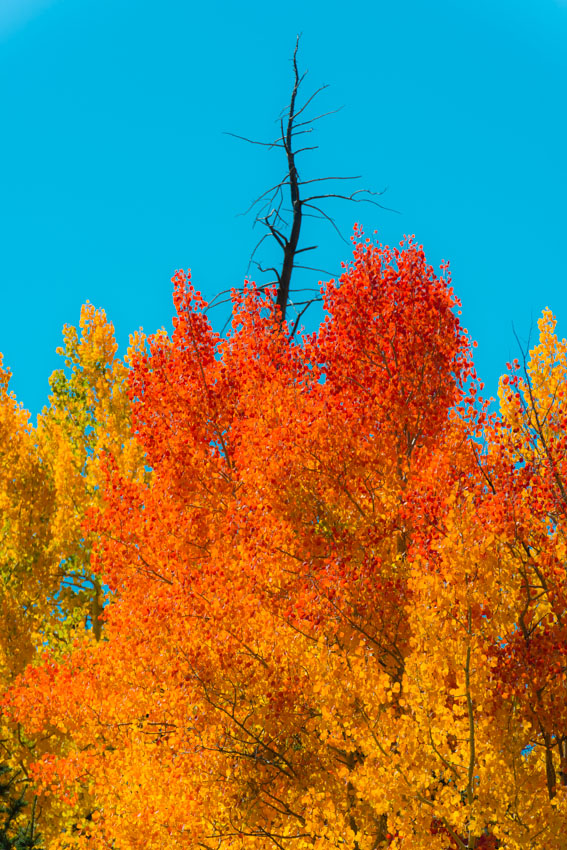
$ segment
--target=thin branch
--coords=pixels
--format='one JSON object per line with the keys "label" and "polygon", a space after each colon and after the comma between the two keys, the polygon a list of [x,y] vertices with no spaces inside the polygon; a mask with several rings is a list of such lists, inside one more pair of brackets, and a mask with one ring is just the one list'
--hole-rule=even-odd
{"label": "thin branch", "polygon": [[249,143],[270,148],[277,147],[284,147],[279,140],[272,142],[267,142],[256,140],[254,140],[244,136],[227,131],[223,131],[223,134],[245,141]]}
{"label": "thin branch", "polygon": [[[350,176],[328,176],[324,177],[312,178],[308,180],[300,181],[300,185],[307,185],[313,183],[325,181],[346,180],[352,180],[361,179],[361,175],[354,175]],[[357,190],[360,192],[368,191],[370,190],[361,189],[363,190]],[[384,194],[382,193],[371,193],[374,194]]]}
{"label": "thin branch", "polygon": [[309,270],[331,276],[332,277],[334,273],[331,271],[325,269],[298,264],[294,264],[294,268],[305,270]]}
{"label": "thin branch", "polygon": [[[329,87],[328,84],[324,84],[317,89],[307,100],[303,106],[295,113],[289,115],[293,123],[308,107],[313,100],[323,91]],[[294,55],[294,66],[297,71],[296,58],[299,42],[299,37],[298,35]],[[304,73],[298,82],[298,88],[306,75]]]}
{"label": "thin branch", "polygon": [[318,207],[310,203],[304,202],[304,206],[311,209],[316,210],[320,214],[317,218],[326,220],[330,224],[343,242],[348,245],[348,241],[346,239],[343,235],[335,221],[326,213]]}
{"label": "thin branch", "polygon": [[319,299],[312,299],[307,302],[303,308],[298,314],[290,334],[290,339],[292,339],[296,332],[301,318],[304,314],[310,305],[316,300],[321,300]]}
{"label": "thin branch", "polygon": [[[305,126],[309,126],[321,119],[339,113],[345,106],[341,106],[337,108],[318,115],[311,119],[301,122],[295,124],[295,130],[299,127]],[[311,133],[311,130],[307,131]]]}

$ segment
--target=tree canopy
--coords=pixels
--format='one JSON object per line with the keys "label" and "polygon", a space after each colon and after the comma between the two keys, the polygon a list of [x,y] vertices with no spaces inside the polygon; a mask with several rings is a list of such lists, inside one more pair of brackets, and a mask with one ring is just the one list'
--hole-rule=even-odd
{"label": "tree canopy", "polygon": [[19,767],[47,848],[298,848],[347,847],[353,850],[457,848],[563,849],[567,799],[566,393],[567,342],[558,340],[550,311],[539,320],[540,339],[525,361],[508,364],[496,414],[484,400],[447,265],[436,274],[414,240],[389,249],[356,233],[354,256],[341,278],[321,285],[326,317],[315,334],[296,336],[281,315],[274,290],[249,284],[233,295],[232,329],[224,337],[214,331],[188,273],[174,276],[174,332],[135,337],[126,363],[117,359],[112,326],[90,304],[83,309],[80,328],[64,331],[66,369],[53,375],[51,400],[34,429],[11,393],[4,371],[0,406],[1,593],[0,664],[4,760],[11,770]]}

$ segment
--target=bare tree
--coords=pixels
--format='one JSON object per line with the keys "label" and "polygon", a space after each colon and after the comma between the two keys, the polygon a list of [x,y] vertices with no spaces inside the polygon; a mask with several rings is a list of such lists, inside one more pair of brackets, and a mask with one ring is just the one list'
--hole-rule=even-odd
{"label": "bare tree", "polygon": [[[307,72],[300,73],[298,66],[299,35],[298,34],[292,59],[294,79],[290,100],[279,119],[279,135],[274,141],[259,141],[232,133],[227,134],[251,144],[283,150],[286,162],[285,174],[279,182],[266,190],[252,202],[246,213],[255,212],[254,225],[259,224],[266,228],[250,256],[250,262],[255,264],[260,273],[272,273],[276,277],[258,288],[262,290],[276,284],[276,303],[279,308],[280,323],[284,323],[290,304],[295,309],[296,315],[291,335],[295,334],[301,317],[310,305],[320,299],[316,296],[291,300],[292,292],[303,293],[307,290],[291,290],[292,275],[295,269],[311,270],[332,276],[332,272],[298,262],[299,255],[317,249],[317,245],[300,246],[300,239],[305,218],[310,216],[325,220],[346,243],[334,220],[324,208],[328,200],[336,199],[358,203],[365,202],[388,210],[375,199],[384,192],[373,192],[367,189],[357,189],[349,194],[332,191],[314,191],[315,185],[360,179],[360,175],[344,177],[329,176],[302,179],[298,171],[297,158],[304,152],[318,150],[318,145],[300,145],[299,138],[311,133],[315,122],[339,111],[338,109],[318,114],[312,118],[306,118],[306,112],[316,98],[327,86],[322,86],[313,92],[302,105],[298,105],[301,87]],[[255,258],[266,239],[274,240],[281,251],[281,265],[265,267]],[[220,302],[214,299],[210,306]]]}

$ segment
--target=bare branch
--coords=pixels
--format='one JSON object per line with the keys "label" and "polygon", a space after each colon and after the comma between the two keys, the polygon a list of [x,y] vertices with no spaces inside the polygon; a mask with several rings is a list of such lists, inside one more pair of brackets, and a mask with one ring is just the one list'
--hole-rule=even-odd
{"label": "bare branch", "polygon": [[237,214],[240,216],[246,215],[251,212],[255,205],[259,203],[264,199],[271,193],[275,193],[279,190],[281,190],[283,186],[288,185],[288,180],[285,178],[277,184],[268,189],[255,199],[243,213]]}
{"label": "bare branch", "polygon": [[[328,84],[326,84],[321,86],[312,94],[301,108],[297,112],[290,116],[293,122],[305,111],[313,100],[324,90],[328,88]],[[298,38],[294,55],[294,63],[295,61],[299,42]],[[304,74],[298,82],[298,88],[305,76]]]}
{"label": "bare branch", "polygon": [[292,339],[296,332],[301,318],[304,314],[310,305],[316,301],[321,299],[312,299],[307,302],[303,308],[298,314],[290,334],[290,339]]}
{"label": "bare branch", "polygon": [[348,242],[333,219],[331,217],[318,207],[312,204],[304,202],[304,206],[316,210],[320,215],[315,217],[326,220],[334,229],[343,242],[348,245]]}
{"label": "bare branch", "polygon": [[305,270],[309,270],[321,273],[332,277],[334,273],[326,269],[316,267],[312,267],[304,265],[294,264],[294,268],[296,268]]}
{"label": "bare branch", "polygon": [[347,196],[335,193],[328,193],[319,195],[315,195],[308,198],[304,199],[304,203],[315,200],[332,199],[330,198],[349,201],[356,203],[369,203],[381,209],[400,214],[399,211],[391,208],[386,207],[371,198],[357,198],[356,195],[363,193],[369,194],[373,196],[381,196],[384,192],[374,192],[364,189],[360,189]]}
{"label": "bare branch", "polygon": [[[309,126],[321,119],[339,113],[345,106],[341,106],[337,108],[318,115],[311,119],[301,122],[295,124],[295,134],[298,127],[309,125]],[[311,130],[307,131],[311,133]]]}
{"label": "bare branch", "polygon": [[273,142],[267,142],[256,140],[251,139],[247,137],[227,131],[224,131],[223,135],[227,135],[247,142],[253,144],[270,148],[277,147],[283,147],[283,144],[281,144],[279,139]]}
{"label": "bare branch", "polygon": [[[361,179],[361,175],[356,175],[352,176],[332,176],[316,178],[313,178],[309,180],[301,181],[299,185],[307,185],[311,183],[326,181],[345,180],[350,180]],[[361,189],[354,193],[355,195],[358,192],[367,192],[370,190]],[[370,193],[373,194],[383,194],[381,193]]]}

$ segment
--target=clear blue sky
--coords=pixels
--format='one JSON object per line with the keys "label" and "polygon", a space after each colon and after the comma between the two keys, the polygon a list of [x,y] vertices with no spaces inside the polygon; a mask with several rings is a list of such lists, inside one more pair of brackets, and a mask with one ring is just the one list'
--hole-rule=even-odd
{"label": "clear blue sky", "polygon": [[[192,268],[195,283],[207,297],[243,281],[255,238],[250,219],[237,217],[261,191],[279,178],[284,166],[278,155],[222,135],[226,130],[262,139],[270,138],[290,92],[292,51],[296,34],[302,32],[300,64],[309,70],[305,91],[327,83],[319,104],[321,111],[344,105],[344,110],[317,125],[318,152],[304,159],[302,177],[361,173],[362,184],[377,190],[388,187],[384,202],[400,211],[399,215],[367,207],[336,207],[337,219],[349,236],[355,219],[386,242],[398,242],[404,233],[415,233],[433,264],[449,259],[457,292],[463,300],[465,323],[478,343],[477,366],[492,394],[506,360],[517,353],[512,326],[524,340],[546,305],[558,315],[560,333],[567,331],[567,137],[567,3],[563,0],[371,0],[357,4],[325,0],[230,2],[218,0],[0,0],[0,64],[3,130],[0,139],[0,273],[1,277],[0,348],[13,374],[12,388],[35,415],[47,400],[49,373],[59,365],[55,352],[64,322],[76,324],[85,299],[104,308],[115,324],[122,352],[133,329],[171,328],[171,277],[177,268]],[[318,234],[317,264],[335,271],[350,252],[330,231]]]}

